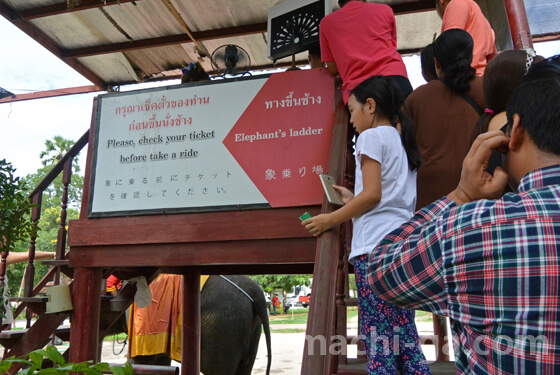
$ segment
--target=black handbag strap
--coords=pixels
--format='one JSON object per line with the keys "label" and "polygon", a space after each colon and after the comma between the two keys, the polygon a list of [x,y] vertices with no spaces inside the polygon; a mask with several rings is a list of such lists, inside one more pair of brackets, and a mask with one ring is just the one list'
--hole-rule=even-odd
{"label": "black handbag strap", "polygon": [[[484,110],[469,96],[465,93],[459,93],[453,90],[452,91],[463,99],[480,115],[484,114]],[[451,89],[451,86],[442,78],[438,78],[438,80],[442,82]]]}

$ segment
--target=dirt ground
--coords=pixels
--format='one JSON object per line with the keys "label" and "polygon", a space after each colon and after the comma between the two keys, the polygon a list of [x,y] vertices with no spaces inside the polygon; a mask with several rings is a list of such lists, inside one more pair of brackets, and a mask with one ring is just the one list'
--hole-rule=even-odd
{"label": "dirt ground", "polygon": [[[291,333],[278,333],[273,331],[276,329],[305,329],[305,324],[291,325],[273,325],[271,334],[272,348],[272,363],[271,374],[296,375],[300,375],[305,339],[305,332]],[[125,347],[121,354],[114,354],[122,350],[124,345],[106,341],[103,346],[101,361],[111,363],[124,363],[126,359],[127,348]],[[253,369],[252,374],[266,374],[267,355],[266,344],[263,334],[259,343],[259,349]],[[417,323],[419,334],[431,334],[431,323]],[[423,346],[424,353],[429,361],[435,359],[435,352],[433,346]],[[355,335],[357,330],[357,322],[350,322],[348,334]],[[356,346],[349,346],[348,351],[348,358],[356,357]],[[180,367],[180,363],[173,361],[173,365]]]}

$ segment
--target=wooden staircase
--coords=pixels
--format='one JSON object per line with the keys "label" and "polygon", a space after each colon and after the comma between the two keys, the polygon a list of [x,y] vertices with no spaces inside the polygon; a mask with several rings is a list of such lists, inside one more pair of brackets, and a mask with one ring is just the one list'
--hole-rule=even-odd
{"label": "wooden staircase", "polygon": [[[0,333],[0,343],[4,348],[3,358],[14,356],[23,356],[32,351],[44,347],[55,337],[65,341],[69,341],[70,333],[70,326],[61,324],[68,318],[72,319],[72,311],[52,313],[46,313],[46,306],[48,299],[42,292],[48,284],[60,285],[61,273],[72,279],[74,274],[73,269],[69,267],[66,251],[68,188],[71,182],[72,166],[73,160],[89,141],[89,131],[87,131],[30,194],[30,200],[35,206],[32,210],[32,219],[35,227],[40,219],[42,194],[61,173],[64,188],[61,208],[60,225],[57,238],[55,260],[41,261],[50,268],[44,277],[34,286],[35,273],[34,260],[36,237],[30,237],[29,260],[24,276],[24,296],[20,298],[10,298],[10,302],[18,303],[14,316],[14,319],[24,313],[27,318],[27,324],[25,329],[11,329],[11,325],[3,324]],[[135,284],[126,284],[117,296],[100,296],[101,302],[100,338],[121,332],[127,332],[125,317],[124,313],[133,301],[136,288]],[[143,275],[150,281],[157,275],[157,269],[145,268],[133,275],[126,271],[109,269],[105,270],[106,275],[113,273],[124,273],[129,277]],[[0,265],[0,283],[4,283],[7,253],[3,253]],[[37,315],[37,319],[32,322],[32,315]],[[68,357],[68,350],[64,355]],[[18,370],[12,367],[12,371]]]}

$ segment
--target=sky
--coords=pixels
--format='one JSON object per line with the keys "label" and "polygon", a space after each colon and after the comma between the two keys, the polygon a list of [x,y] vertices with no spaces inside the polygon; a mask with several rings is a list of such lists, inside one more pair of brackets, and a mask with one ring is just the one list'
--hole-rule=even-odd
{"label": "sky", "polygon": [[[12,163],[17,175],[22,177],[42,167],[39,155],[45,148],[45,141],[59,135],[75,141],[88,130],[91,121],[93,98],[103,92],[97,93],[73,95],[61,97],[0,104],[0,158]],[[88,85],[90,82],[6,20],[0,15],[0,87],[16,94]],[[421,75],[418,55],[404,58],[411,84],[414,88],[425,83]],[[536,52],[546,57],[560,53],[560,42],[548,42],[535,45]],[[85,165],[85,148],[79,157],[82,173]],[[141,84],[127,87],[122,87],[120,91],[143,88]],[[180,82],[176,81],[165,81],[158,85],[172,85]]]}

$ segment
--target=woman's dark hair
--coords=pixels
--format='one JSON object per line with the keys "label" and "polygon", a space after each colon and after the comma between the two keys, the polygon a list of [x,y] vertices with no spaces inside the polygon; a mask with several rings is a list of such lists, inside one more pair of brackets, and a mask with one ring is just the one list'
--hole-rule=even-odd
{"label": "woman's dark hair", "polygon": [[551,56],[546,59],[549,62],[558,65],[560,65],[560,54],[556,54],[558,55]]}
{"label": "woman's dark hair", "polygon": [[425,80],[429,82],[438,78],[435,67],[434,56],[434,44],[432,43],[422,49],[420,56],[422,75]]}
{"label": "woman's dark hair", "polygon": [[351,93],[359,103],[365,104],[368,98],[374,99],[376,106],[375,113],[387,117],[395,129],[399,122],[401,126],[401,141],[407,155],[408,163],[411,170],[417,170],[421,163],[421,158],[418,149],[415,136],[415,128],[412,120],[402,109],[404,101],[404,97],[400,88],[396,82],[390,77],[380,76],[372,76],[361,83],[353,89]]}
{"label": "woman's dark hair", "polygon": [[[484,112],[478,120],[473,130],[471,141],[474,141],[478,135],[488,131],[488,125],[494,114],[497,114],[506,110],[506,106],[512,93],[521,83],[524,76],[527,72],[528,55],[525,50],[508,50],[502,52],[492,59],[485,69],[483,86],[486,105],[493,113]],[[540,62],[544,58],[540,56],[533,57],[533,63]]]}
{"label": "woman's dark hair", "polygon": [[523,78],[522,82],[526,82],[530,81],[548,79],[552,78],[557,79],[559,75],[560,69],[560,55],[556,55],[543,60],[543,57],[537,60],[540,56],[535,57],[533,64],[530,67],[528,71]]}
{"label": "woman's dark hair", "polygon": [[444,74],[443,80],[452,90],[458,93],[464,93],[470,89],[470,81],[475,77],[476,71],[471,65],[473,56],[473,40],[469,33],[460,29],[451,29],[443,32],[434,42],[434,54]]}

